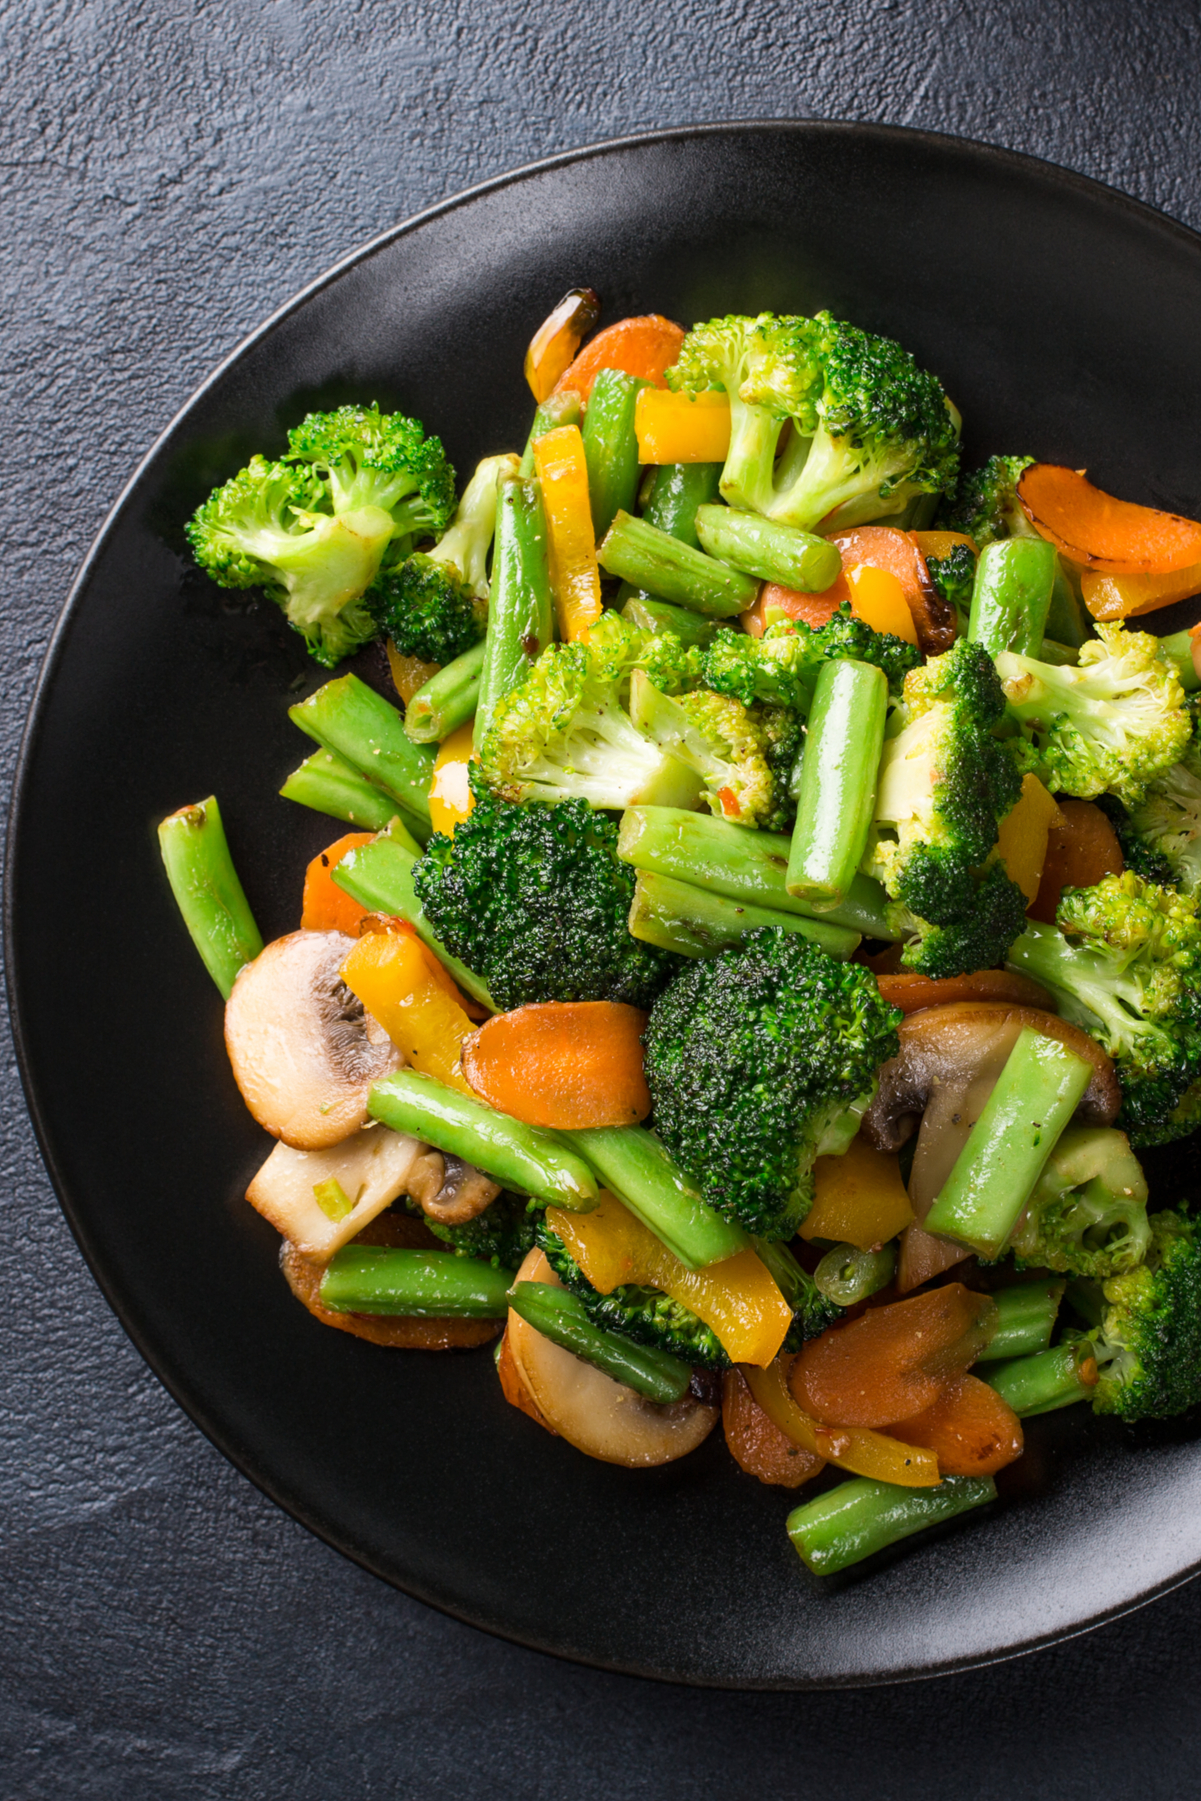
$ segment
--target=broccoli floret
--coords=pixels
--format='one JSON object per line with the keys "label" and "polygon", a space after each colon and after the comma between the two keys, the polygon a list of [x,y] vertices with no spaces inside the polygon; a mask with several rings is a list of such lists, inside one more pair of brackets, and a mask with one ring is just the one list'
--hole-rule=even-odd
{"label": "broccoli floret", "polygon": [[912,356],[891,339],[874,336],[822,312],[811,319],[795,316],[726,317],[697,327],[685,338],[678,361],[667,377],[670,386],[690,392],[723,386],[731,398],[732,439],[721,481],[721,492],[731,503],[806,529],[836,529],[903,512],[910,500],[947,489],[957,477],[959,418],[935,377],[919,369]]}
{"label": "broccoli floret", "polygon": [[1193,899],[1201,895],[1201,762],[1195,733],[1180,760],[1149,783],[1143,800],[1115,822],[1127,865],[1151,880],[1174,886]]}
{"label": "broccoli floret", "polygon": [[[515,1271],[536,1241],[536,1222],[541,1215],[530,1211],[529,1196],[504,1190],[474,1219],[462,1225],[444,1225],[423,1214],[424,1222],[431,1232],[454,1250],[455,1254],[484,1260],[496,1267]],[[409,1204],[415,1211],[419,1211],[413,1202]]]}
{"label": "broccoli floret", "polygon": [[771,799],[761,821],[763,828],[775,832],[791,831],[796,818],[796,799],[793,793],[793,775],[804,744],[805,728],[801,714],[789,707],[763,704],[750,707],[748,713],[758,733],[763,756],[771,776]]}
{"label": "broccoli floret", "polygon": [[801,936],[774,927],[749,932],[737,948],[692,963],[675,977],[653,1008],[645,1039],[645,1063],[657,1130],[671,1153],[715,1209],[769,1240],[791,1237],[809,1210],[813,1194],[812,1165],[819,1154],[844,1151],[875,1089],[878,1067],[897,1052],[899,1014],[882,1000],[872,974],[860,965],[837,962]]}
{"label": "broccoli floret", "polygon": [[499,1007],[506,1011],[530,1002],[615,1000],[648,1007],[679,960],[631,937],[626,924],[634,892],[634,871],[616,858],[617,824],[582,801],[518,806],[499,801],[473,773],[474,809],[456,828],[453,838],[435,833],[413,870],[413,886],[437,937],[482,979]]}
{"label": "broccoli floret", "polygon": [[398,566],[381,572],[367,595],[367,606],[400,653],[438,664],[448,663],[477,643],[487,630],[488,556],[495,529],[498,479],[518,469],[518,458],[506,455],[484,459],[475,469],[448,530],[428,553],[415,552]]}
{"label": "broccoli floret", "polygon": [[1008,1247],[1023,1265],[1045,1268],[1098,1281],[1130,1270],[1144,1259],[1152,1239],[1146,1211],[1147,1182],[1125,1134],[1112,1128],[1072,1127],[1065,1131],[1052,1152]]}
{"label": "broccoli floret", "polygon": [[1159,640],[1149,633],[1130,632],[1120,623],[1096,625],[1098,636],[1081,646],[1078,665],[1051,665],[1007,650],[998,654],[995,662],[1006,696],[1008,717],[1021,731],[1013,746],[1019,768],[1036,774],[1050,790],[1087,800],[1111,792],[1129,807],[1140,805],[1149,783],[1179,760],[1191,739],[1191,721],[1177,672],[1159,653]]}
{"label": "broccoli floret", "polygon": [[783,1351],[799,1351],[808,1339],[818,1336],[842,1316],[842,1309],[819,1290],[813,1276],[804,1270],[786,1244],[760,1237],[755,1240],[756,1252],[767,1266],[793,1313],[793,1319],[782,1346]]}
{"label": "broccoli floret", "polygon": [[976,560],[969,546],[962,543],[954,544],[945,557],[926,557],[926,565],[932,583],[936,591],[955,611],[961,635],[966,635],[970,618],[975,579]]}
{"label": "broccoli floret", "polygon": [[1201,927],[1194,900],[1146,881],[1130,870],[1087,888],[1065,889],[1057,914],[1058,928],[1030,921],[1010,952],[1010,962],[1053,991],[1062,1015],[1091,1034],[1114,1060],[1124,1098],[1118,1122],[1137,1147],[1168,1142],[1195,1129],[1201,1114],[1201,1006]]}
{"label": "broccoli floret", "polygon": [[759,640],[742,633],[722,633],[704,650],[702,664],[704,684],[719,693],[731,695],[748,707],[757,702],[784,705],[807,714],[819,668],[828,659],[845,656],[883,668],[893,692],[899,694],[905,675],[922,661],[918,649],[901,638],[876,632],[862,621],[852,617],[849,603],[843,603],[826,626],[814,629],[802,622],[774,623]]}
{"label": "broccoli floret", "polygon": [[1151,1218],[1151,1246],[1142,1265],[1103,1284],[1104,1308],[1101,1325],[1093,1336],[1100,1371],[1092,1405],[1098,1413],[1117,1415],[1128,1422],[1175,1417],[1201,1401],[1201,1244],[1194,1220],[1181,1211],[1162,1211]]}
{"label": "broccoli floret", "polygon": [[979,469],[963,473],[955,489],[940,509],[937,525],[972,537],[978,551],[996,539],[1037,535],[1025,514],[1017,497],[1017,484],[1022,474],[1037,459],[1023,456],[993,456]]}
{"label": "broccoli floret", "polygon": [[1021,781],[1010,754],[990,729],[1004,713],[1004,700],[992,661],[982,646],[960,638],[951,649],[905,676],[904,724],[899,734],[885,742],[878,783],[874,832],[864,864],[865,871],[882,881],[895,906],[895,925],[900,936],[916,933],[902,955],[906,966],[937,978],[1001,963],[1024,921],[1027,900],[999,862],[983,867],[996,842],[999,823],[1020,798]]}
{"label": "broccoli floret", "polygon": [[426,438],[419,423],[399,415],[383,416],[378,410],[348,407],[328,415],[310,415],[290,436],[287,460],[272,462],[258,456],[208,498],[185,527],[197,563],[220,585],[232,588],[261,588],[277,601],[317,661],[330,668],[377,633],[374,617],[361,598],[376,576],[384,556],[399,544],[406,552],[415,536],[442,529],[453,503],[453,475],[437,438]]}
{"label": "broccoli floret", "polygon": [[733,697],[703,688],[674,699],[663,695],[641,670],[632,680],[631,712],[637,726],[666,754],[677,759],[701,779],[705,801],[714,814],[746,826],[779,830],[793,805],[787,789],[791,768],[781,776],[780,764],[790,742],[796,744],[795,734],[781,733],[777,709],[766,715],[761,707],[751,710]]}

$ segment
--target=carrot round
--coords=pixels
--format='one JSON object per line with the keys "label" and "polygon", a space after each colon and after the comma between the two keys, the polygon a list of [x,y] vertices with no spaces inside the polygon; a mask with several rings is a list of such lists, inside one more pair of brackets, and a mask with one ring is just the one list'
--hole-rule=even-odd
{"label": "carrot round", "polygon": [[752,1394],[742,1373],[737,1368],[725,1372],[722,1382],[722,1422],[728,1448],[741,1469],[766,1484],[795,1489],[817,1475],[826,1466],[824,1458],[798,1445],[785,1435],[760,1406]]}
{"label": "carrot round", "polygon": [[974,1376],[966,1374],[946,1387],[930,1409],[891,1428],[892,1434],[905,1443],[931,1450],[937,1455],[941,1474],[948,1476],[978,1477],[992,1474],[1019,1458],[1023,1449],[1023,1429],[1016,1413],[992,1387]]}
{"label": "carrot round", "polygon": [[907,1015],[931,1007],[965,1001],[1001,1001],[1051,1010],[1053,1005],[1050,995],[1039,984],[1019,973],[1002,970],[988,970],[938,980],[907,971],[877,975],[881,998]]}
{"label": "carrot round", "polygon": [[349,833],[338,839],[315,857],[307,866],[303,894],[301,928],[314,931],[339,931],[353,937],[358,935],[360,922],[369,911],[333,882],[332,870],[347,853],[373,841],[373,833]]}
{"label": "carrot round", "polygon": [[633,1124],[647,1117],[652,1105],[643,1070],[642,1036],[648,1020],[645,1011],[617,1002],[552,1002],[527,1005],[491,1019],[463,1045],[462,1071],[474,1090],[491,1105],[530,1125],[565,1130]]}
{"label": "carrot round", "polygon": [[1110,821],[1097,804],[1074,798],[1063,798],[1058,803],[1063,823],[1050,829],[1046,856],[1037,897],[1028,910],[1030,918],[1053,925],[1063,888],[1092,886],[1110,874],[1121,874],[1125,865],[1118,838]]}
{"label": "carrot round", "polygon": [[790,620],[798,620],[815,629],[828,624],[842,602],[851,600],[850,590],[840,575],[828,590],[818,593],[804,593],[792,590],[775,583],[765,583],[755,603],[740,615],[740,622],[746,632],[753,637],[762,637],[769,622],[767,614],[769,608]]}
{"label": "carrot round", "polygon": [[645,380],[660,388],[666,387],[664,373],[677,359],[685,334],[681,327],[658,314],[626,318],[613,324],[596,335],[573,360],[556,383],[555,391],[576,390],[586,404],[596,377],[602,369],[616,369]]}
{"label": "carrot round", "polygon": [[1072,562],[1098,571],[1121,575],[1165,575],[1201,563],[1201,522],[1115,498],[1090,484],[1083,472],[1056,465],[1035,464],[1026,469],[1018,484],[1018,499],[1035,529]]}

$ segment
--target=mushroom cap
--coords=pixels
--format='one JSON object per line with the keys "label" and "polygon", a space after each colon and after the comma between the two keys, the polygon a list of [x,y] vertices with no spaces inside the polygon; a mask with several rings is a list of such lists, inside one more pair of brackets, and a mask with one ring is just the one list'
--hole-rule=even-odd
{"label": "mushroom cap", "polygon": [[356,942],[342,933],[299,930],[273,942],[239,972],[225,1010],[225,1039],[235,1079],[252,1116],[273,1136],[300,1150],[321,1150],[339,1143],[368,1123],[367,1100],[372,1083],[398,1069],[405,1060],[342,980],[340,967]]}

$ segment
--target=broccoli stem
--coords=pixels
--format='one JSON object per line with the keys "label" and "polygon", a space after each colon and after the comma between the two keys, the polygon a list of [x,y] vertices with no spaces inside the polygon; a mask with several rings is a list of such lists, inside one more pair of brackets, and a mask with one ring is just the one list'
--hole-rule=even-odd
{"label": "broccoli stem", "polygon": [[474,1259],[456,1257],[445,1252],[350,1245],[334,1254],[320,1283],[320,1302],[330,1310],[369,1314],[427,1317],[505,1318],[511,1274]]}
{"label": "broccoli stem", "polygon": [[[788,893],[786,878],[791,845],[786,836],[748,829],[717,818],[676,808],[638,806],[627,809],[622,817],[617,848],[619,857],[639,870],[675,878],[739,902],[813,918],[812,905]],[[877,939],[890,940],[897,936],[888,919],[886,898],[880,885],[865,875],[856,875],[841,903],[821,915],[823,923],[839,925]]]}
{"label": "broccoli stem", "polygon": [[191,939],[224,999],[228,999],[239,970],[258,956],[264,944],[232,862],[216,796],[180,809],[161,822],[158,828],[160,850],[171,889]]}
{"label": "broccoli stem", "polygon": [[1031,1355],[1022,1356],[993,1368],[983,1377],[1021,1418],[1060,1409],[1089,1398],[1096,1383],[1096,1365],[1087,1339],[1067,1342]]}
{"label": "broccoli stem", "polygon": [[429,791],[435,757],[428,747],[414,745],[405,733],[399,711],[352,673],[330,681],[307,699],[288,710],[293,723],[325,749],[343,758],[360,774],[398,802],[409,821],[416,823],[419,836],[428,837],[431,831]]}
{"label": "broccoli stem", "polygon": [[594,535],[597,542],[604,536],[619,510],[629,511],[635,503],[641,472],[635,425],[635,411],[638,393],[651,383],[616,369],[602,369],[596,377],[588,403],[582,434]]}
{"label": "broccoli stem", "polygon": [[508,1187],[569,1211],[589,1211],[596,1204],[597,1187],[589,1169],[558,1135],[527,1125],[441,1083],[432,1077],[406,1068],[372,1085],[368,1105],[371,1115],[396,1131],[409,1133],[443,1152],[471,1163]]}
{"label": "broccoli stem", "polygon": [[723,627],[719,621],[667,602],[659,601],[636,589],[625,601],[621,608],[621,615],[640,629],[656,634],[670,632],[686,645],[707,646]]}
{"label": "broccoli stem", "polygon": [[1044,1352],[1049,1345],[1066,1284],[1063,1280],[1035,1280],[993,1292],[992,1298],[998,1307],[998,1323],[992,1338],[978,1356],[977,1362],[994,1362]]}
{"label": "broccoli stem", "polygon": [[887,678],[880,668],[847,657],[824,661],[817,676],[800,770],[797,810],[786,876],[787,892],[822,913],[842,903],[851,887],[863,857],[874,812],[889,695]]}
{"label": "broccoli stem", "polygon": [[936,1487],[906,1488],[868,1478],[855,1478],[792,1510],[785,1524],[788,1534],[803,1563],[816,1575],[834,1574],[917,1532],[996,1499],[997,1490],[993,1478],[945,1477]]}
{"label": "broccoli stem", "polygon": [[764,927],[778,927],[808,937],[830,955],[844,961],[851,957],[861,942],[860,935],[843,927],[795,914],[732,900],[690,883],[639,870],[628,920],[629,931],[634,937],[668,951],[691,957],[703,957],[741,941],[746,933]]}
{"label": "broccoli stem", "polygon": [[625,511],[619,511],[597,551],[598,561],[606,570],[655,596],[712,616],[728,618],[749,608],[757,597],[759,584],[751,577],[729,567]]}
{"label": "broccoli stem", "polygon": [[836,1245],[824,1254],[814,1272],[814,1281],[822,1294],[839,1307],[850,1307],[882,1289],[891,1281],[895,1272],[897,1258],[896,1245],[889,1243],[876,1250],[863,1250],[846,1243]]}
{"label": "broccoli stem", "polygon": [[1183,630],[1160,639],[1158,648],[1161,656],[1177,675],[1186,693],[1191,693],[1201,689],[1201,680],[1193,656],[1194,639],[1190,630]]}
{"label": "broccoli stem", "polygon": [[719,500],[722,465],[714,463],[663,465],[656,472],[649,499],[643,510],[643,517],[646,522],[693,548],[699,548],[696,526],[697,508]]}
{"label": "broccoli stem", "polygon": [[564,426],[579,425],[582,411],[581,396],[574,390],[565,390],[560,393],[553,393],[537,407],[520,466],[521,479],[529,479],[535,475],[534,443],[549,432]]}
{"label": "broccoli stem", "polygon": [[1029,1198],[1048,1158],[1090,1082],[1093,1066],[1059,1043],[1026,1026],[1019,1035],[992,1092],[924,1223],[926,1231],[955,1238],[991,1261],[999,1256]]}
{"label": "broccoli stem", "polygon": [[499,487],[488,625],[475,718],[474,745],[479,750],[497,703],[523,680],[530,666],[554,636],[554,613],[549,571],[547,530],[539,481],[531,479],[502,482]]}
{"label": "broccoli stem", "polygon": [[420,853],[398,819],[369,845],[358,847],[340,860],[331,872],[333,880],[365,908],[408,920],[424,943],[435,953],[461,989],[492,1012],[498,1011],[484,983],[462,962],[450,954],[435,935],[413,888],[412,872]]}
{"label": "broccoli stem", "polygon": [[486,640],[482,640],[443,667],[414,693],[406,709],[404,723],[405,734],[416,744],[439,743],[468,721],[477,709],[481,674],[486,652]]}
{"label": "broccoli stem", "polygon": [[[304,761],[289,776],[279,791],[283,797],[355,826],[361,830],[381,831],[394,819],[401,819],[397,803],[380,789],[360,775],[342,757],[320,749]],[[413,838],[414,853],[420,854],[420,847]]]}
{"label": "broccoli stem", "polygon": [[1057,558],[1053,546],[1040,538],[1011,538],[993,541],[981,551],[977,564],[967,637],[980,643],[993,655],[1006,650],[1039,658],[1057,569]]}
{"label": "broccoli stem", "polygon": [[580,1153],[613,1192],[688,1268],[701,1269],[723,1261],[749,1248],[751,1240],[742,1228],[725,1220],[707,1205],[677,1167],[659,1139],[643,1126],[584,1128],[560,1136]]}
{"label": "broccoli stem", "polygon": [[517,1314],[543,1336],[601,1370],[605,1374],[653,1402],[664,1405],[679,1401],[687,1391],[692,1374],[688,1366],[670,1353],[638,1345],[614,1333],[600,1329],[591,1322],[579,1297],[569,1291],[543,1282],[519,1282],[510,1290],[509,1304]]}
{"label": "broccoli stem", "polygon": [[814,534],[725,506],[702,505],[696,513],[696,530],[701,548],[719,560],[750,575],[802,592],[819,592],[829,588],[841,571],[841,558],[837,545]]}

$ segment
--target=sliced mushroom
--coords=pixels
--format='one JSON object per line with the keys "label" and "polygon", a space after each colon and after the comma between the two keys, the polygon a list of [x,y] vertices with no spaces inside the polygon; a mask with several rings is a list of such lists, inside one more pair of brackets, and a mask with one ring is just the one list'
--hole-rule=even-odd
{"label": "sliced mushroom", "polygon": [[409,1172],[406,1193],[419,1204],[426,1215],[443,1225],[454,1226],[465,1224],[481,1215],[501,1191],[499,1185],[475,1166],[453,1155],[426,1149]]}
{"label": "sliced mushroom", "polygon": [[[306,1151],[278,1142],[248,1188],[245,1198],[305,1257],[324,1263],[405,1191],[413,1168],[420,1162],[427,1148],[420,1140],[375,1124],[322,1151]],[[352,1208],[343,1218],[331,1218],[316,1199],[316,1189],[326,1182],[336,1182]]]}
{"label": "sliced mushroom", "polygon": [[[650,1402],[538,1333],[514,1312],[509,1312],[505,1343],[514,1371],[538,1410],[535,1417],[580,1450],[599,1460],[629,1467],[649,1467],[674,1461],[696,1448],[710,1432],[718,1419],[718,1407],[689,1396],[665,1407]],[[525,1259],[515,1280],[560,1284],[543,1252],[534,1249]]]}
{"label": "sliced mushroom", "polygon": [[340,967],[356,942],[342,933],[299,931],[275,941],[238,974],[226,1008],[225,1037],[235,1079],[252,1115],[269,1133],[297,1149],[313,1151],[336,1145],[366,1125],[370,1084],[402,1066],[403,1056],[341,979]]}

